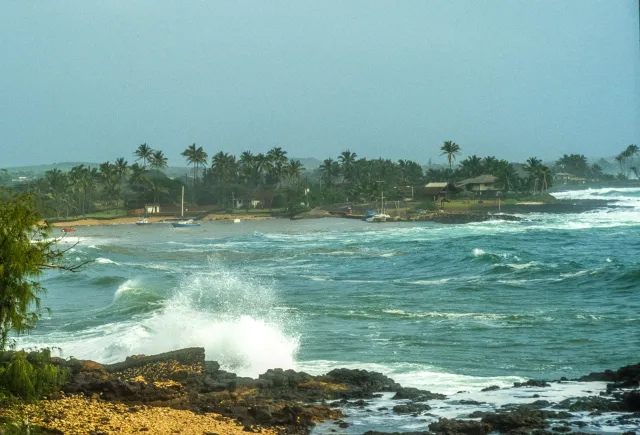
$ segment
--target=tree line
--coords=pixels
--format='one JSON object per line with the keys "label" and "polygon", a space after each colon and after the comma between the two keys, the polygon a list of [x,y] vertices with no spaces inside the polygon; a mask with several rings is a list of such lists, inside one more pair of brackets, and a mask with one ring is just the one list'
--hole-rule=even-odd
{"label": "tree line", "polygon": [[131,164],[123,157],[94,166],[77,165],[67,172],[56,169],[48,170],[44,176],[21,187],[36,193],[38,207],[46,216],[59,218],[93,213],[100,210],[123,208],[139,208],[146,204],[177,204],[180,200],[181,187],[186,186],[186,200],[192,204],[218,205],[224,208],[232,208],[234,199],[258,198],[267,207],[284,207],[292,203],[326,203],[370,201],[384,192],[389,199],[400,199],[402,189],[394,189],[399,186],[416,187],[431,182],[447,181],[452,183],[482,175],[493,175],[496,179],[495,183],[508,192],[523,194],[541,194],[553,185],[554,174],[568,174],[573,177],[600,180],[626,179],[632,174],[639,175],[633,160],[639,153],[637,145],[629,145],[616,159],[620,166],[620,173],[616,176],[605,174],[600,163],[589,164],[585,156],[580,154],[566,154],[551,164],[545,164],[535,156],[522,163],[512,163],[494,156],[480,157],[473,154],[456,163],[462,152],[461,145],[447,140],[440,148],[441,155],[447,159],[447,166],[425,168],[413,160],[368,159],[359,157],[355,151],[345,150],[335,158],[326,158],[317,168],[305,168],[299,160],[289,158],[287,151],[275,146],[265,153],[243,152],[238,156],[220,151],[210,157],[203,147],[195,144],[190,145],[180,154],[191,168],[183,177],[171,178],[166,175],[168,159],[163,151],[154,149],[146,143],[140,145],[131,153],[135,161]]}

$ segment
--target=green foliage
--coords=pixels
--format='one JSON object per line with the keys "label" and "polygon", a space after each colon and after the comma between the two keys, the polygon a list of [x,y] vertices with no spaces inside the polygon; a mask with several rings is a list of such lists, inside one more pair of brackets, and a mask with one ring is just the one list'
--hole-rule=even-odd
{"label": "green foliage", "polygon": [[69,380],[70,374],[69,369],[53,365],[49,349],[45,349],[37,352],[27,353],[23,351],[11,352],[9,362],[0,365],[0,394],[10,397],[15,397],[27,402],[35,400],[59,391],[64,384]]}
{"label": "green foliage", "polygon": [[8,190],[0,188],[0,351],[13,343],[9,337],[9,332],[24,333],[33,328],[40,315],[40,296],[44,291],[37,279],[43,268],[52,267],[62,258],[62,252],[55,249],[55,240],[47,239],[49,227],[42,223],[36,207],[34,195],[28,193],[15,194]]}

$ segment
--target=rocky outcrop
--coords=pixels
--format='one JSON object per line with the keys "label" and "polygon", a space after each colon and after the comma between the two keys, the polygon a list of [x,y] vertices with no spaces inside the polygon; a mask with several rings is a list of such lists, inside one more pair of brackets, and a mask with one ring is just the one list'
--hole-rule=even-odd
{"label": "rocky outcrop", "polygon": [[482,422],[441,418],[439,421],[429,424],[429,430],[436,434],[449,435],[484,435],[491,432],[492,428],[489,424]]}
{"label": "rocky outcrop", "polygon": [[632,365],[629,365],[622,367],[617,370],[606,370],[603,372],[593,372],[578,379],[578,381],[586,382],[591,381],[598,381],[611,383],[608,387],[610,390],[622,388],[636,388],[640,387],[640,363]]}

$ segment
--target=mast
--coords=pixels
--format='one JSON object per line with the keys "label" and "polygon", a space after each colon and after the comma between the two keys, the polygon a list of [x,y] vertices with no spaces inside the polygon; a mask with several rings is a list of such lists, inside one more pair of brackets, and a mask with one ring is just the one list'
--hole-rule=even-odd
{"label": "mast", "polygon": [[181,216],[183,219],[184,215],[184,184],[182,187],[181,208]]}

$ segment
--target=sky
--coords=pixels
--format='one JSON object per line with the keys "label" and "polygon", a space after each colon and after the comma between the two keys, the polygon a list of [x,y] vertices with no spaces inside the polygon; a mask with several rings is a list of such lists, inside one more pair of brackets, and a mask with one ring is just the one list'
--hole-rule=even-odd
{"label": "sky", "polygon": [[334,158],[347,148],[366,158],[412,159],[420,163],[445,163],[438,148],[448,139],[460,144],[464,155],[492,155],[518,162],[534,155],[545,160],[576,152],[595,157],[615,155],[630,143],[640,144],[640,56],[637,0],[368,0],[214,1],[124,0],[66,1],[6,0],[0,15],[0,167],[79,161],[100,162],[123,157],[134,162],[133,150],[142,142],[165,152],[171,165],[186,165],[180,153],[193,142],[212,155],[220,151],[238,154],[246,149],[258,153],[279,145],[293,157]]}

